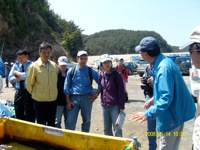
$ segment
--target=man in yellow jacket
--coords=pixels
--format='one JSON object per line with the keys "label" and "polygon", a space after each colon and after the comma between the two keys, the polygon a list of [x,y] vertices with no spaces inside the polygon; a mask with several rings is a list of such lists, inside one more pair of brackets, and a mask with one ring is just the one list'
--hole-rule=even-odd
{"label": "man in yellow jacket", "polygon": [[35,110],[37,123],[55,127],[56,102],[57,94],[58,93],[57,88],[57,75],[58,69],[56,63],[50,60],[49,60],[52,48],[50,44],[46,42],[43,42],[39,47],[39,54],[40,56],[36,62],[29,66],[27,74],[26,81],[27,89],[30,94],[32,94],[32,97],[35,101]]}

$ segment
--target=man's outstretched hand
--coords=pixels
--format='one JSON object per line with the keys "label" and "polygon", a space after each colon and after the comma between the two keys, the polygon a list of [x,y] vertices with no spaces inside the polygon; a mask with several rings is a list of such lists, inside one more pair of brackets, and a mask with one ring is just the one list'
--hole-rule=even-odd
{"label": "man's outstretched hand", "polygon": [[136,113],[131,116],[131,120],[135,121],[139,121],[139,123],[140,123],[147,120],[147,119],[143,112],[139,112],[137,113]]}

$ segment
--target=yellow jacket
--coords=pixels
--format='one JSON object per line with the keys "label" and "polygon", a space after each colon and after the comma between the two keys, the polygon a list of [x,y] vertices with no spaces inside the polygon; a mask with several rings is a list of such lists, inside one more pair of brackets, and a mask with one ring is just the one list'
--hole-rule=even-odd
{"label": "yellow jacket", "polygon": [[29,66],[26,78],[26,86],[29,93],[32,94],[32,98],[40,102],[46,102],[55,101],[57,97],[58,92],[57,89],[57,75],[58,71],[57,64],[54,62],[49,60],[49,65],[48,70],[45,66],[40,58],[38,60]]}

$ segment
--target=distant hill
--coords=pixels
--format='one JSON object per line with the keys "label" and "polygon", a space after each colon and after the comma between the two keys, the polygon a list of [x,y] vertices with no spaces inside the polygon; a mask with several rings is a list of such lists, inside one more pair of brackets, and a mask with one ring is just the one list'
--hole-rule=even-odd
{"label": "distant hill", "polygon": [[89,35],[84,35],[83,38],[85,49],[92,55],[99,55],[104,53],[115,54],[130,54],[135,53],[135,47],[140,43],[141,39],[147,36],[151,36],[155,37],[158,41],[162,52],[175,52],[179,48],[175,46],[170,46],[166,41],[166,40],[162,38],[159,34],[153,31],[140,31],[126,30],[120,29],[118,30],[108,30],[93,34],[88,36]]}
{"label": "distant hill", "polygon": [[100,55],[104,53],[115,54],[130,54],[134,53],[135,46],[138,45],[141,39],[146,36],[153,36],[157,38],[163,52],[173,52],[179,48],[177,47],[173,47],[168,44],[158,33],[151,31],[145,31],[119,30],[108,30],[97,33],[90,35],[82,35],[82,30],[72,21],[67,21],[63,19],[52,10],[50,10],[48,0],[0,0],[0,53],[4,61],[10,62],[15,60],[16,56],[15,55],[16,51],[20,49],[27,49],[30,54],[30,59],[34,61],[39,57],[38,52],[38,47],[41,43],[45,41],[51,43],[53,46],[53,52],[52,59],[56,61],[60,55],[66,55],[76,61],[76,55],[79,50],[86,50],[91,55]]}

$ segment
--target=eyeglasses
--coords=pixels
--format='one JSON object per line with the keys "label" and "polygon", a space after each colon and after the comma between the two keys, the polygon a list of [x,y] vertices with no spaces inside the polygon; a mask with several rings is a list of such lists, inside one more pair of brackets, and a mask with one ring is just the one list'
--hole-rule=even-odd
{"label": "eyeglasses", "polygon": [[195,51],[198,52],[200,52],[200,43],[195,43],[189,46],[191,47],[188,49],[188,51],[191,55],[193,51],[194,53]]}
{"label": "eyeglasses", "polygon": [[192,48],[188,49],[188,51],[191,55],[193,51],[194,53],[195,51],[198,52],[200,52],[200,49],[190,49]]}
{"label": "eyeglasses", "polygon": [[26,58],[26,56],[17,56],[18,60],[21,60]]}

